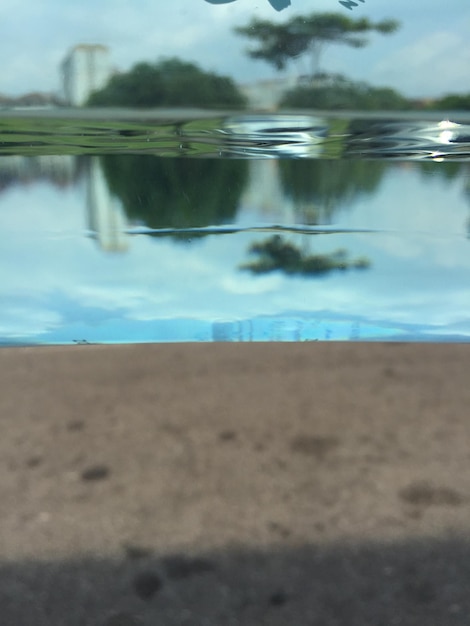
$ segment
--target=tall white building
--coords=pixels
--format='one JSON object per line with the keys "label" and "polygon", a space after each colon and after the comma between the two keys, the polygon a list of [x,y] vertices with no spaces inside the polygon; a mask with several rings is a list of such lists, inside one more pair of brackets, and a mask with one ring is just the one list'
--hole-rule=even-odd
{"label": "tall white building", "polygon": [[63,88],[66,102],[71,106],[82,106],[93,91],[100,89],[106,85],[112,73],[109,50],[106,46],[93,44],[81,44],[74,47],[67,55],[62,64]]}

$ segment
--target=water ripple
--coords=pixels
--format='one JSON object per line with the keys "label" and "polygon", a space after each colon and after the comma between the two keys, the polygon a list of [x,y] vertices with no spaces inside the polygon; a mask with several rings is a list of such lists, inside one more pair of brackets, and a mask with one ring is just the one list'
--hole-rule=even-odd
{"label": "water ripple", "polygon": [[422,112],[402,113],[360,113],[356,112],[337,114],[321,112],[283,113],[276,114],[216,113],[208,111],[174,110],[143,111],[70,109],[30,110],[4,110],[0,115],[0,155],[93,154],[150,154],[164,157],[225,158],[397,159],[404,160],[470,160],[470,115],[466,113],[443,114]]}

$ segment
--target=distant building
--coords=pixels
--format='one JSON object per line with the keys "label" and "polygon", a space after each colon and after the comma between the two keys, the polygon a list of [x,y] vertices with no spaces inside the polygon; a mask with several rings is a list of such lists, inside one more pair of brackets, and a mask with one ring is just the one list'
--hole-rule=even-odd
{"label": "distant building", "polygon": [[268,80],[261,80],[255,83],[239,85],[239,88],[248,100],[249,106],[256,109],[272,111],[276,109],[283,95],[289,90],[296,86],[297,79],[293,76],[283,78],[275,78]]}
{"label": "distant building", "polygon": [[66,104],[73,106],[80,106],[84,105],[91,93],[96,90],[103,88],[107,83],[112,73],[109,50],[106,46],[100,45],[81,44],[74,47],[69,53],[62,63],[63,90]]}
{"label": "distant building", "polygon": [[60,99],[55,94],[39,92],[32,92],[17,96],[8,96],[0,93],[0,107],[19,108],[34,108],[38,109],[45,108],[52,108],[61,104]]}

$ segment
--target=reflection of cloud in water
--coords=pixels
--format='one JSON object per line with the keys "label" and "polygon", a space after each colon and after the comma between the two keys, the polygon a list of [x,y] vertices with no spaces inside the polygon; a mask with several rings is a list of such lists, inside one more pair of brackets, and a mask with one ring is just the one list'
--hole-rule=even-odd
{"label": "reflection of cloud in water", "polygon": [[226,291],[235,294],[259,294],[272,292],[279,289],[282,278],[280,275],[263,276],[254,281],[251,277],[241,275],[237,273],[229,275],[223,278],[221,282],[222,288]]}
{"label": "reflection of cloud in water", "polygon": [[[306,244],[308,253],[329,253],[340,247],[347,248],[351,258],[363,255],[372,259],[372,269],[366,273],[337,274],[321,279],[289,278],[277,272],[269,276],[251,277],[238,270],[251,244],[260,238],[260,233],[243,232],[231,235],[214,235],[201,238],[189,245],[166,237],[157,239],[142,235],[134,236],[126,255],[106,255],[84,235],[85,229],[83,189],[79,187],[60,192],[45,185],[13,189],[2,197],[0,244],[3,261],[0,267],[1,297],[6,304],[0,311],[1,337],[36,337],[53,328],[66,337],[67,324],[77,330],[76,340],[86,336],[87,327],[97,340],[123,338],[135,340],[161,337],[152,327],[164,320],[177,322],[179,337],[187,339],[188,325],[183,320],[190,317],[201,322],[213,320],[245,320],[259,316],[271,316],[268,328],[279,328],[279,315],[296,310],[300,316],[332,320],[339,314],[352,319],[367,316],[379,322],[436,325],[435,333],[468,332],[468,313],[470,292],[466,287],[469,266],[468,243],[462,236],[454,237],[469,214],[462,192],[462,177],[450,182],[433,177],[423,179],[416,167],[405,169],[390,166],[389,172],[375,193],[362,198],[336,216],[337,224],[345,229],[367,227],[396,231],[386,233],[301,236],[291,235],[296,244]],[[256,218],[256,203],[252,203],[250,216],[258,222],[270,220],[262,206]],[[200,338],[209,338],[203,333],[201,323],[197,330]],[[224,331],[237,328],[228,321]],[[237,332],[244,333],[244,322]]]}
{"label": "reflection of cloud in water", "polygon": [[63,317],[59,311],[41,307],[38,303],[29,301],[22,305],[17,304],[7,305],[2,308],[2,312],[0,316],[0,338],[4,338],[8,337],[12,338],[19,337],[33,339],[53,328],[59,327],[63,322]]}

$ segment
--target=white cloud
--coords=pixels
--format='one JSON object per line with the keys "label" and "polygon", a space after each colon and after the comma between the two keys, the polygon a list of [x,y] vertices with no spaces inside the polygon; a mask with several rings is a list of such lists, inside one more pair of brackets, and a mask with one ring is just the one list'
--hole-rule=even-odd
{"label": "white cloud", "polygon": [[377,82],[378,78],[385,84],[400,82],[403,90],[408,94],[416,96],[442,94],[448,91],[468,91],[467,87],[470,82],[470,47],[467,40],[460,34],[448,31],[438,31],[424,36],[393,52],[376,64],[373,69],[372,76]]}
{"label": "white cloud", "polygon": [[463,84],[468,84],[469,48],[467,41],[470,19],[470,7],[462,6],[463,0],[427,0],[425,11],[407,0],[368,0],[353,13],[345,10],[334,0],[293,0],[291,9],[276,14],[266,0],[242,0],[226,5],[211,5],[202,0],[138,0],[86,0],[67,2],[60,0],[2,0],[0,8],[2,74],[0,78],[0,93],[20,93],[39,90],[48,91],[57,89],[59,84],[59,63],[70,47],[80,42],[101,43],[110,46],[115,64],[125,70],[138,60],[152,60],[162,56],[180,55],[213,70],[231,74],[241,81],[274,74],[274,70],[264,63],[250,61],[243,52],[248,42],[232,33],[233,26],[247,23],[253,15],[273,20],[284,21],[293,15],[321,11],[345,11],[349,17],[369,17],[374,20],[392,16],[402,21],[403,29],[391,37],[374,37],[372,44],[362,51],[350,51],[345,48],[336,48],[338,54],[324,57],[333,67],[350,75],[369,76],[381,84],[389,82],[400,89],[429,92],[439,87],[438,81],[442,81],[447,89],[460,89]]}

